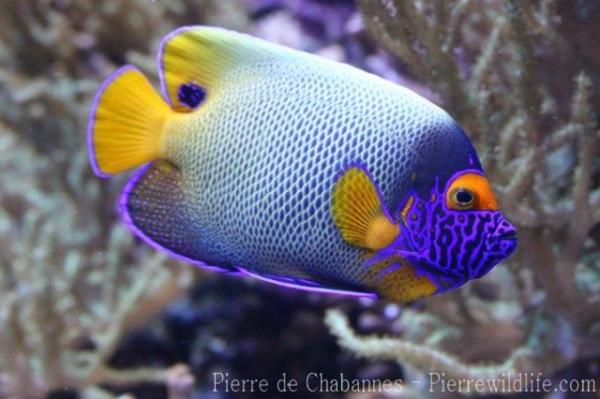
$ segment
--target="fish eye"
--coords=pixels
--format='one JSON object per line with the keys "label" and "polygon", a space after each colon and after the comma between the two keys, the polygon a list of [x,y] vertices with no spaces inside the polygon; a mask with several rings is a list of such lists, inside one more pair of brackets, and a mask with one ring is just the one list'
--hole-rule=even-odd
{"label": "fish eye", "polygon": [[473,208],[475,202],[476,196],[474,192],[468,189],[459,187],[453,190],[451,194],[451,198],[453,203],[455,204],[458,209],[465,210]]}
{"label": "fish eye", "polygon": [[498,210],[498,204],[495,198],[489,183],[485,177],[479,172],[470,172],[460,174],[450,181],[450,185],[446,188],[445,195],[445,202],[448,209],[459,210]]}

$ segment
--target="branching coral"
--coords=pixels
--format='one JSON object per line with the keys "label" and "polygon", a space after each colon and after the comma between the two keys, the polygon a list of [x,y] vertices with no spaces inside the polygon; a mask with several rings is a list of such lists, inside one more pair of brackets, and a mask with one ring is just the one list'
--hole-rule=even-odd
{"label": "branching coral", "polygon": [[107,363],[123,333],[152,313],[153,308],[160,309],[190,285],[192,278],[191,268],[166,263],[162,255],[135,248],[131,235],[120,225],[111,226],[107,243],[103,245],[101,224],[94,217],[91,198],[98,198],[98,184],[82,181],[83,169],[87,167],[83,153],[76,153],[67,176],[68,191],[48,191],[45,187],[55,187],[61,184],[49,168],[49,162],[20,142],[11,131],[2,126],[0,130],[0,170],[11,172],[0,176],[0,266],[2,273],[0,288],[0,329],[4,332],[0,338],[0,397],[39,398],[50,390],[63,386],[75,388],[89,388],[101,383],[117,385],[128,384],[141,380],[165,381],[164,369],[118,370],[108,368]]}
{"label": "branching coral", "polygon": [[374,336],[366,337],[359,337],[350,327],[347,319],[342,312],[332,309],[326,313],[325,321],[332,333],[337,336],[340,345],[362,356],[374,359],[390,359],[422,369],[431,369],[432,365],[440,372],[444,372],[449,379],[457,379],[480,380],[484,379],[495,380],[506,380],[509,375],[521,372],[526,372],[530,366],[527,363],[529,355],[528,350],[523,348],[514,352],[502,363],[495,365],[474,365],[465,363],[453,356],[426,345],[421,345],[405,340],[400,340],[395,338]]}
{"label": "branching coral", "polygon": [[[504,211],[518,228],[520,246],[515,257],[481,282],[472,283],[458,292],[426,301],[426,311],[444,320],[448,328],[457,328],[461,333],[418,351],[407,339],[360,339],[349,330],[338,313],[330,313],[327,320],[342,345],[362,355],[388,358],[395,355],[402,363],[426,370],[436,358],[464,377],[478,372],[441,351],[452,351],[463,358],[481,361],[489,355],[495,358],[506,358],[508,352],[527,348],[529,362],[536,371],[554,372],[576,358],[597,349],[600,314],[600,293],[597,288],[582,290],[578,282],[582,274],[598,276],[598,265],[591,262],[600,245],[590,234],[600,222],[600,192],[597,160],[600,155],[600,131],[593,110],[599,85],[594,71],[585,68],[560,28],[560,9],[556,1],[531,2],[503,1],[441,1],[363,0],[359,2],[368,32],[405,63],[413,76],[438,92],[446,109],[463,124],[482,154],[487,173],[495,184]],[[578,66],[578,70],[560,69],[567,58]],[[490,298],[476,294],[485,288],[493,293]],[[564,87],[571,87],[571,96]]]}
{"label": "branching coral", "polygon": [[68,387],[78,390],[86,397],[111,397],[98,384],[122,385],[143,381],[160,381],[167,384],[173,397],[183,397],[186,388],[189,392],[190,376],[180,368],[171,374],[161,369],[120,370],[108,367],[108,361],[124,332],[145,322],[190,286],[193,280],[193,268],[177,264],[139,245],[116,219],[115,204],[117,192],[123,182],[102,182],[92,176],[85,152],[86,119],[90,103],[101,79],[120,64],[133,58],[146,62],[155,58],[153,52],[162,34],[183,23],[223,23],[242,27],[246,20],[241,6],[234,12],[224,9],[223,2],[206,1],[190,3],[185,1],[153,2],[140,0],[82,1],[60,0],[3,1],[0,20],[0,213],[0,398],[41,398],[54,389]]}
{"label": "branching coral", "polygon": [[[359,0],[366,25],[373,37],[405,63],[412,76],[438,93],[444,106],[465,126],[478,147],[507,214],[519,229],[520,249],[506,266],[454,293],[426,300],[423,309],[408,307],[400,315],[400,338],[359,338],[339,313],[330,313],[327,320],[342,345],[368,357],[394,359],[409,367],[427,369],[433,362],[457,377],[480,376],[520,370],[553,371],[597,348],[600,313],[600,262],[598,238],[591,238],[591,232],[600,220],[597,123],[592,110],[597,109],[598,75],[561,26],[572,19],[558,1],[520,2],[514,0],[448,1]],[[181,24],[206,23],[245,30],[244,1],[50,0],[4,0],[0,18],[0,236],[0,397],[37,398],[60,386],[78,388],[86,397],[110,397],[97,384],[117,385],[143,380],[166,381],[173,398],[189,394],[190,375],[179,366],[166,373],[161,369],[113,370],[106,363],[122,333],[163,307],[189,283],[191,269],[173,264],[139,245],[115,221],[114,200],[121,181],[101,183],[92,177],[83,151],[86,112],[100,80],[120,63],[133,62],[155,78],[154,53],[161,35]],[[499,367],[480,368],[481,361],[496,361]]]}
{"label": "branching coral", "polygon": [[90,100],[100,80],[122,63],[142,61],[141,67],[151,76],[156,77],[155,52],[162,35],[183,24],[216,24],[243,30],[247,22],[242,0],[186,2],[182,0],[164,1],[128,0],[124,1],[62,0],[6,0],[2,4],[0,39],[0,118],[12,128],[34,141],[40,151],[46,153],[55,148],[71,151],[82,146],[82,125]]}

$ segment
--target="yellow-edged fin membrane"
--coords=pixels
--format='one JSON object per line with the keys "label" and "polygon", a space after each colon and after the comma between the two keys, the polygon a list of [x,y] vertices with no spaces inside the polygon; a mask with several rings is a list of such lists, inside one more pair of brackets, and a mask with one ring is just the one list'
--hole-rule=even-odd
{"label": "yellow-edged fin membrane", "polygon": [[124,66],[116,71],[103,83],[97,94],[92,107],[88,129],[88,134],[90,157],[95,172],[101,176],[119,173],[138,166],[161,157],[165,122],[173,112],[151,85],[144,75],[138,70],[131,66]]}
{"label": "yellow-edged fin membrane", "polygon": [[334,187],[332,202],[333,219],[345,240],[352,245],[373,250],[377,250],[386,247],[396,239],[400,231],[399,226],[390,219],[375,185],[370,177],[361,166],[351,166],[345,170],[336,183]]}
{"label": "yellow-edged fin membrane", "polygon": [[390,301],[403,302],[412,301],[417,299],[435,294],[438,290],[437,286],[428,275],[420,273],[410,263],[403,259],[398,257],[393,257],[378,263],[369,268],[367,277],[370,281],[370,285],[374,286],[383,298]]}
{"label": "yellow-edged fin membrane", "polygon": [[216,264],[214,260],[218,257],[220,249],[218,243],[214,244],[210,251],[200,249],[197,244],[201,237],[206,237],[207,233],[204,227],[196,223],[195,209],[186,194],[184,179],[181,172],[169,161],[159,160],[137,170],[126,186],[120,200],[120,207],[125,223],[132,228],[136,235],[152,246],[165,252],[178,259],[194,263],[200,266],[218,269],[235,270],[227,265]]}
{"label": "yellow-edged fin membrane", "polygon": [[[181,99],[180,91],[183,86],[193,84],[204,89],[208,98],[218,90],[243,77],[235,73],[236,67],[240,66],[246,69],[253,64],[277,62],[282,59],[281,54],[277,55],[275,51],[282,51],[278,46],[259,40],[247,35],[218,28],[199,26],[191,26],[178,29],[168,35],[163,39],[158,59],[162,90],[174,108],[179,111],[190,111],[190,106]],[[244,78],[252,78],[251,75]]]}

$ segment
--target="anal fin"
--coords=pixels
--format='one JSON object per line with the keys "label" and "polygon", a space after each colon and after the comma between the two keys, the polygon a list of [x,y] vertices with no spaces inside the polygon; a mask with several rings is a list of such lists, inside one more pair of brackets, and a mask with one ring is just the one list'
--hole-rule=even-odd
{"label": "anal fin", "polygon": [[180,171],[167,161],[157,161],[138,170],[130,179],[122,194],[120,202],[120,207],[124,221],[136,235],[153,247],[162,251],[177,259],[192,263],[202,267],[220,270],[234,271],[234,268],[222,266],[209,266],[205,262],[210,262],[206,255],[198,246],[199,238],[202,234],[198,225],[194,223],[193,210],[185,197],[184,184]]}

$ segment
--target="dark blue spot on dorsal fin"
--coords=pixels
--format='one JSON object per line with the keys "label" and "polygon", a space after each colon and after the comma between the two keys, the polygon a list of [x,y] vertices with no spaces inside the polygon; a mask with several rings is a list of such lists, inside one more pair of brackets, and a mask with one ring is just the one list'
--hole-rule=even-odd
{"label": "dark blue spot on dorsal fin", "polygon": [[178,98],[180,103],[190,108],[195,108],[200,105],[206,96],[206,92],[203,88],[198,85],[194,83],[188,83],[180,85],[178,93]]}

